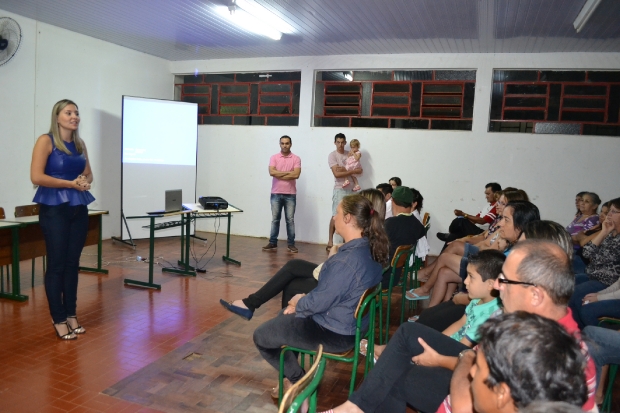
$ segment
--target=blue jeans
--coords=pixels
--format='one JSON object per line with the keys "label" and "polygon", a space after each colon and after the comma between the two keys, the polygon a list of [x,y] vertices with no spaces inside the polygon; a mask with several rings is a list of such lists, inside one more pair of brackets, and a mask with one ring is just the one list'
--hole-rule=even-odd
{"label": "blue jeans", "polygon": [[587,342],[589,352],[596,364],[597,376],[600,379],[601,370],[602,366],[609,364],[620,364],[620,332],[602,327],[587,326],[582,332],[591,340]]}
{"label": "blue jeans", "polygon": [[582,306],[582,300],[586,295],[591,293],[595,293],[607,288],[607,285],[595,280],[591,280],[583,282],[576,285],[574,292],[569,301],[569,307],[571,308],[573,317],[579,326],[580,330],[584,328],[585,324],[580,315],[580,313]]}
{"label": "blue jeans", "polygon": [[[261,356],[279,372],[280,355],[283,344],[303,349],[316,350],[319,344],[323,344],[325,352],[340,353],[352,349],[355,342],[355,335],[342,335],[327,329],[316,323],[311,317],[303,318],[298,317],[294,314],[284,315],[282,310],[277,317],[264,323],[254,331],[253,340]],[[298,363],[297,356],[290,351],[285,354],[284,369],[284,376],[289,379],[292,383],[296,383],[305,373]]]}
{"label": "blue jeans", "polygon": [[582,306],[579,313],[580,318],[585,327],[590,325],[594,326],[598,325],[598,318],[603,316],[616,318],[620,318],[620,300],[616,299],[617,300],[604,300],[591,303]]}
{"label": "blue jeans", "polygon": [[88,214],[86,205],[72,206],[65,203],[55,206],[41,205],[39,219],[40,225],[45,239],[47,258],[47,269],[45,275],[45,288],[52,320],[56,323],[65,322],[68,316],[76,316],[76,309],[79,261],[86,239],[88,228]]}
{"label": "blue jeans", "polygon": [[280,229],[280,224],[282,209],[284,209],[287,233],[287,242],[289,246],[293,246],[295,243],[295,233],[294,218],[296,203],[296,194],[272,194],[270,199],[271,205],[272,217],[271,230],[269,242],[271,244],[277,245],[277,239]]}

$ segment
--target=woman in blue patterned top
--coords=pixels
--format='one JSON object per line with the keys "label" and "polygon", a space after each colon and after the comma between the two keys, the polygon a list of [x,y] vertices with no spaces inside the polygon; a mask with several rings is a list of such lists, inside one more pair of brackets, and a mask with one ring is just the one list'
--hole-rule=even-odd
{"label": "woman in blue patterned top", "polygon": [[56,103],[53,107],[49,134],[40,135],[34,147],[31,166],[31,180],[38,188],[33,201],[40,204],[39,222],[45,239],[47,255],[47,270],[45,274],[45,288],[51,315],[56,333],[59,338],[66,340],[76,339],[78,334],[84,333],[85,329],[77,322],[76,309],[79,260],[86,238],[88,227],[88,218],[87,205],[94,201],[94,197],[88,192],[93,179],[85,145],[78,132],[80,120],[78,108],[74,102],[65,99]]}

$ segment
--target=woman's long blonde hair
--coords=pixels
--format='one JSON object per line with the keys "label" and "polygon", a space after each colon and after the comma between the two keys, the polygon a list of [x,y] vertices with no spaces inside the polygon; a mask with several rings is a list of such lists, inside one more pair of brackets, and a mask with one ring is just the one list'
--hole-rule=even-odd
{"label": "woman's long blonde hair", "polygon": [[[51,120],[51,124],[49,132],[52,135],[55,147],[67,154],[72,155],[72,153],[67,148],[61,137],[57,119],[60,112],[68,105],[73,105],[77,108],[79,107],[72,100],[64,99],[57,102],[52,109]],[[72,131],[72,139],[79,154],[83,154],[84,147],[83,142],[79,136],[78,130]]]}

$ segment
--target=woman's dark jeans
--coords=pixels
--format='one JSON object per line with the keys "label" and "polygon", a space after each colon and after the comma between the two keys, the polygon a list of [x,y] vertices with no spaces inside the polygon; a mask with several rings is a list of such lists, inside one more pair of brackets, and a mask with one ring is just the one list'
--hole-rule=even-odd
{"label": "woman's dark jeans", "polygon": [[88,214],[86,205],[70,206],[67,202],[56,206],[40,205],[40,211],[39,220],[46,244],[47,256],[47,270],[45,274],[45,288],[51,315],[54,323],[66,322],[67,316],[76,316],[76,308],[79,262],[80,256],[85,243],[88,229]]}
{"label": "woman's dark jeans", "polygon": [[[264,323],[256,329],[253,336],[254,342],[262,357],[278,372],[280,356],[283,345],[315,351],[321,343],[324,347],[324,351],[330,353],[339,353],[349,350],[354,347],[355,335],[342,335],[329,330],[316,323],[311,317],[303,318],[298,317],[294,314],[284,315],[282,311],[277,317]],[[290,351],[285,354],[284,365],[284,376],[294,383],[298,381],[305,373],[298,363],[297,355]]]}
{"label": "woman's dark jeans", "polygon": [[290,300],[294,295],[302,293],[306,294],[313,290],[317,286],[318,282],[313,278],[313,272],[317,264],[298,259],[294,259],[289,261],[262,287],[257,291],[246,298],[242,300],[247,307],[253,311],[281,292],[283,293],[282,298],[282,308],[285,308]]}

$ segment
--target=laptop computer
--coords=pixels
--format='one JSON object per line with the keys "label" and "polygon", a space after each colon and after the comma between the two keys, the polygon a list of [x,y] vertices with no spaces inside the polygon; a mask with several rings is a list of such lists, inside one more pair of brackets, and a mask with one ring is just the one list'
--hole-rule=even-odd
{"label": "laptop computer", "polygon": [[165,190],[165,209],[157,211],[147,212],[147,214],[151,215],[155,215],[176,212],[180,211],[185,209],[182,204],[182,189],[177,189],[175,190]]}

